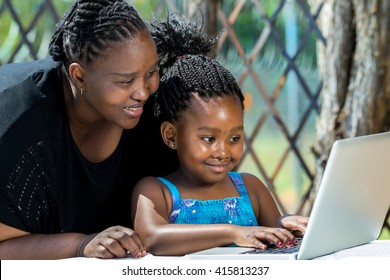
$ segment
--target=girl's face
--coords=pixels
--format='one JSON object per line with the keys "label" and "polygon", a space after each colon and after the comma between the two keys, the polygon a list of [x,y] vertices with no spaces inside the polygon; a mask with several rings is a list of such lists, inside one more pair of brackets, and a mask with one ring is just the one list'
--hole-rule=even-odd
{"label": "girl's face", "polygon": [[83,101],[83,113],[86,118],[94,121],[103,120],[113,123],[124,129],[129,129],[134,127],[138,122],[143,111],[143,106],[150,95],[156,91],[159,84],[158,61],[158,57],[155,44],[151,36],[148,32],[139,32],[136,36],[123,43],[119,43],[113,44],[104,57],[93,62],[88,66],[83,68],[85,72],[83,77],[84,87],[83,95],[80,97]]}
{"label": "girl's face", "polygon": [[190,181],[202,184],[214,184],[222,181],[226,174],[234,168],[242,156],[244,144],[243,113],[238,97],[232,96],[219,97],[207,100],[195,95],[191,101],[189,108],[180,115],[179,121],[175,123],[176,131],[176,144],[177,152],[181,165],[181,170],[189,177]]}

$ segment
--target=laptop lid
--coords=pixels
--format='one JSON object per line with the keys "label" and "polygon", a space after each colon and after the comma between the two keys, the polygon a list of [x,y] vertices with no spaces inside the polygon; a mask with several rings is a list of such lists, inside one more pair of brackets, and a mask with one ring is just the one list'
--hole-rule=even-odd
{"label": "laptop lid", "polygon": [[367,243],[378,238],[390,205],[390,133],[381,133],[339,140],[334,143],[320,185],[312,210],[309,223],[298,254],[298,259],[308,259]]}

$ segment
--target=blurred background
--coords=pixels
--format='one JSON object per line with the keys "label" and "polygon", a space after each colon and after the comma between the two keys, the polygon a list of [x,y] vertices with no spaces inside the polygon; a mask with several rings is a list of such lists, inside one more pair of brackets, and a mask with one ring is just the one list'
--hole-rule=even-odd
{"label": "blurred background", "polygon": [[[318,63],[318,50],[326,47],[327,42],[318,24],[318,18],[324,10],[325,1],[283,0],[136,0],[128,2],[134,6],[145,20],[166,17],[167,13],[178,12],[182,14],[188,19],[203,24],[209,34],[220,34],[216,59],[229,69],[236,77],[245,95],[245,125],[246,143],[244,156],[237,169],[255,174],[266,184],[273,194],[282,212],[309,215],[317,187],[316,179],[318,155],[315,151],[317,139],[317,120],[320,113],[321,93],[323,86]],[[74,0],[0,0],[0,64],[33,60],[48,56],[48,45],[56,23]],[[390,239],[388,220],[381,234],[381,238]]]}

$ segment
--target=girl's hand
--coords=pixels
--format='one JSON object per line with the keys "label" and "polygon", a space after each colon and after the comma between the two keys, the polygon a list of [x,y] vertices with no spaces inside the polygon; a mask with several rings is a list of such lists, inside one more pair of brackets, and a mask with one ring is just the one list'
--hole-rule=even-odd
{"label": "girl's hand", "polygon": [[233,241],[236,245],[244,247],[250,247],[259,248],[265,250],[267,249],[267,244],[273,244],[277,247],[290,247],[298,243],[294,236],[291,232],[285,229],[279,228],[275,228],[259,226],[252,226],[248,227],[238,226],[234,226],[233,231],[234,236]]}
{"label": "girl's hand", "polygon": [[83,243],[80,247],[78,251],[78,256],[101,258],[122,258],[126,257],[131,254],[134,257],[142,257],[146,255],[146,250],[137,233],[131,229],[120,226],[115,226],[109,228],[98,234],[91,235],[86,238]]}
{"label": "girl's hand", "polygon": [[305,217],[297,215],[284,215],[286,216],[281,216],[279,219],[279,225],[283,228],[300,235],[303,235],[306,230],[309,219],[308,217]]}

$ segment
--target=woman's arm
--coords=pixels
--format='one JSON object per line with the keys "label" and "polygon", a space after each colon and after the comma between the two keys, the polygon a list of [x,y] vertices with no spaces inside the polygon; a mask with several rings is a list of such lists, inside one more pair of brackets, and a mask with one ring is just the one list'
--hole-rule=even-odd
{"label": "woman's arm", "polygon": [[11,259],[57,259],[73,257],[77,256],[77,250],[84,240],[86,236],[81,234],[69,233],[47,235],[41,234],[31,234],[3,224],[0,224],[0,260]]}
{"label": "woman's arm", "polygon": [[168,219],[171,210],[170,207],[171,202],[167,203],[168,193],[164,193],[163,185],[154,178],[148,177],[140,181],[135,188],[132,199],[132,217],[135,229],[139,234],[146,247],[152,254],[159,255],[183,255],[192,252],[220,246],[228,245],[234,243],[240,246],[253,247],[265,249],[266,245],[262,241],[270,242],[279,245],[282,243],[286,244],[293,241],[294,237],[287,230],[264,227],[250,227],[238,226],[227,224],[169,224]]}
{"label": "woman's arm", "polygon": [[118,226],[109,228],[98,234],[87,235],[78,233],[39,234],[31,234],[0,223],[0,259],[32,259],[59,259],[77,257],[89,257],[106,258],[125,257],[130,253],[137,258],[143,256],[147,253],[137,234],[130,229]]}

